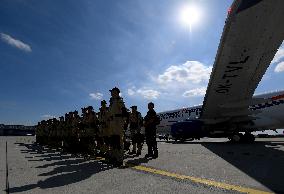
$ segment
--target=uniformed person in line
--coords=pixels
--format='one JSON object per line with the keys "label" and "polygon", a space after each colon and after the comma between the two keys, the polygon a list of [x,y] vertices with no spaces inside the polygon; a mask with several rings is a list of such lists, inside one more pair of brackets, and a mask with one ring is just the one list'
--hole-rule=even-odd
{"label": "uniformed person in line", "polygon": [[61,116],[60,115],[59,120],[57,133],[58,139],[58,145],[61,149],[63,146],[63,141],[64,135],[65,123],[64,118],[65,117]]}
{"label": "uniformed person in line", "polygon": [[37,124],[35,133],[36,135],[36,143],[41,144],[42,142],[41,143],[43,133],[42,126],[42,121],[39,121],[41,122],[37,122],[39,123]]}
{"label": "uniformed person in line", "polygon": [[43,133],[42,138],[42,142],[41,140],[42,145],[46,145],[47,144],[48,134],[48,122],[45,120],[43,120],[42,123],[42,131]]}
{"label": "uniformed person in line", "polygon": [[109,156],[110,142],[110,136],[109,119],[109,115],[108,110],[107,103],[104,99],[102,102],[101,100],[101,108],[98,110],[100,110],[98,113],[99,126],[99,130],[102,135],[102,139],[103,139],[101,150],[107,160]]}
{"label": "uniformed person in line", "polygon": [[80,143],[82,146],[82,151],[86,154],[94,155],[95,153],[95,148],[96,144],[95,143],[95,139],[98,132],[98,120],[92,106],[89,106],[85,108],[82,108],[83,118],[82,116],[83,131],[82,135],[80,138]]}
{"label": "uniformed person in line", "polygon": [[54,137],[53,132],[53,126],[52,122],[53,124],[53,119],[48,119],[47,122],[47,129],[48,133],[47,144],[50,148],[51,147],[53,143],[53,135]]}
{"label": "uniformed person in line", "polygon": [[156,127],[160,122],[160,120],[156,113],[154,109],[154,103],[150,102],[148,105],[148,110],[147,114],[144,119],[145,134],[147,147],[148,147],[148,152],[145,156],[146,158],[150,157],[157,158],[158,156],[158,151],[156,137]]}
{"label": "uniformed person in line", "polygon": [[70,115],[70,111],[69,113],[65,113],[65,119],[63,131],[62,135],[63,137],[63,149],[64,151],[68,151],[69,149],[69,143],[71,140],[70,141],[71,137],[71,126]]}
{"label": "uniformed person in line", "polygon": [[53,118],[52,121],[53,137],[52,147],[58,149],[60,145],[59,130],[59,120],[58,120],[55,118]]}
{"label": "uniformed person in line", "polygon": [[111,90],[110,89],[111,95],[109,108],[110,124],[110,135],[111,133],[110,140],[110,162],[114,164],[115,166],[119,166],[123,165],[123,155],[124,153],[123,144],[124,126],[127,112],[122,98],[120,96],[120,90],[116,87]]}
{"label": "uniformed person in line", "polygon": [[123,137],[124,135],[123,142],[124,148],[124,152],[126,152],[130,153],[130,149],[131,143],[128,137],[127,133],[129,126],[128,128],[129,123],[129,119],[130,111],[131,110],[127,109],[126,110],[125,119],[126,117],[124,124],[124,133]]}
{"label": "uniformed person in line", "polygon": [[86,131],[87,125],[87,108],[83,107],[85,108],[81,108],[82,115],[78,125],[79,131],[79,149],[78,147],[79,151],[83,154],[86,154],[87,153],[88,143],[88,139],[85,137],[87,137],[86,133],[85,129]]}
{"label": "uniformed person in line", "polygon": [[73,113],[72,111],[71,123],[72,135],[71,148],[71,152],[76,153],[78,153],[79,149],[79,130],[80,116],[78,115],[78,111],[74,111]]}
{"label": "uniformed person in line", "polygon": [[65,115],[65,119],[66,129],[64,135],[65,138],[64,143],[64,149],[67,151],[74,153],[78,151],[79,140],[78,137],[78,129],[79,119],[80,119],[77,111],[73,111],[75,112],[70,112],[66,114]]}
{"label": "uniformed person in line", "polygon": [[[137,111],[137,106],[132,106],[131,108],[132,110],[130,114],[129,115],[129,126],[131,138],[132,144],[132,150],[130,153],[130,154],[134,154],[141,155],[142,146],[143,146],[142,142],[140,141],[141,137],[141,128],[143,124],[143,119],[140,112]],[[139,148],[138,149],[138,150],[135,149]]]}

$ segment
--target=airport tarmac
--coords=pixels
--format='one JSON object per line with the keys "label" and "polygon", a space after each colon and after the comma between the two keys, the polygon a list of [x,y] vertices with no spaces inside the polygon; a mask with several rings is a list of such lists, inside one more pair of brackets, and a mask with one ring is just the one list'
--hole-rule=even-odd
{"label": "airport tarmac", "polygon": [[6,169],[5,147],[6,141],[8,145],[9,185],[10,193],[124,193],[284,193],[284,138],[271,138],[259,139],[253,144],[234,144],[227,142],[227,139],[203,139],[199,141],[187,142],[181,144],[172,142],[167,143],[162,141],[158,143],[159,153],[159,158],[151,160],[144,159],[146,145],[144,145],[143,154],[141,157],[126,158],[126,168],[114,168],[110,165],[105,164],[101,158],[89,160],[45,148],[40,147],[34,144],[34,137],[2,137],[0,139],[0,176],[1,193],[5,193],[6,179],[5,173]]}

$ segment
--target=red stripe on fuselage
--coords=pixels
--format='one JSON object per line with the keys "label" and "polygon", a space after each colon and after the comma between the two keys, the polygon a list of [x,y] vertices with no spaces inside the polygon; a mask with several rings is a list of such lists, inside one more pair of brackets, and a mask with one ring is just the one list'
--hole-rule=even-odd
{"label": "red stripe on fuselage", "polygon": [[275,96],[270,99],[272,100],[277,100],[283,98],[284,98],[284,94],[280,94],[282,95]]}

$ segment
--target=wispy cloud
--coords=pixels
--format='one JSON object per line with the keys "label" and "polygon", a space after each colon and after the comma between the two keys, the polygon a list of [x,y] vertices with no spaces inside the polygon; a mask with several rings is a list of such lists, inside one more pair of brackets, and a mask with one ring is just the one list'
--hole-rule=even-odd
{"label": "wispy cloud", "polygon": [[153,99],[157,99],[159,97],[160,93],[159,91],[151,89],[141,88],[142,89],[138,89],[137,92],[139,94],[145,98],[145,99],[149,99],[149,100]]}
{"label": "wispy cloud", "polygon": [[129,96],[133,96],[136,92],[135,93],[135,88],[131,88],[127,90],[127,92]]}
{"label": "wispy cloud", "polygon": [[51,119],[56,117],[54,116],[49,114],[46,114],[41,116],[43,119]]}
{"label": "wispy cloud", "polygon": [[32,51],[31,46],[25,43],[20,40],[16,39],[9,35],[8,34],[0,33],[1,40],[10,45],[21,50],[26,52],[30,52]]}
{"label": "wispy cloud", "polygon": [[103,94],[98,92],[96,93],[90,93],[89,95],[91,99],[97,100],[101,100],[103,96]]}
{"label": "wispy cloud", "polygon": [[202,87],[200,88],[192,89],[184,92],[183,96],[186,97],[200,97],[205,95],[206,91],[206,87]]}
{"label": "wispy cloud", "polygon": [[278,50],[274,57],[274,58],[271,63],[276,63],[280,62],[280,60],[284,58],[284,46],[281,46]]}
{"label": "wispy cloud", "polygon": [[273,70],[277,73],[282,72],[284,71],[284,61],[276,65],[275,69]]}
{"label": "wispy cloud", "polygon": [[137,87],[132,87],[127,90],[128,95],[131,96],[141,96],[146,99],[150,100],[153,99],[157,99],[159,97],[160,93],[160,92],[151,88],[144,87],[137,89],[135,88]]}

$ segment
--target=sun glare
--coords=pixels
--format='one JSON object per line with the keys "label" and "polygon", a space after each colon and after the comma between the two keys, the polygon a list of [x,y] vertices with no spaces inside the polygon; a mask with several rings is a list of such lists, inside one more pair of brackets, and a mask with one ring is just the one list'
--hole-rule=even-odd
{"label": "sun glare", "polygon": [[185,26],[190,28],[191,31],[191,28],[199,23],[201,19],[201,11],[199,7],[192,5],[187,5],[189,6],[184,6],[180,11],[180,20],[181,24]]}

